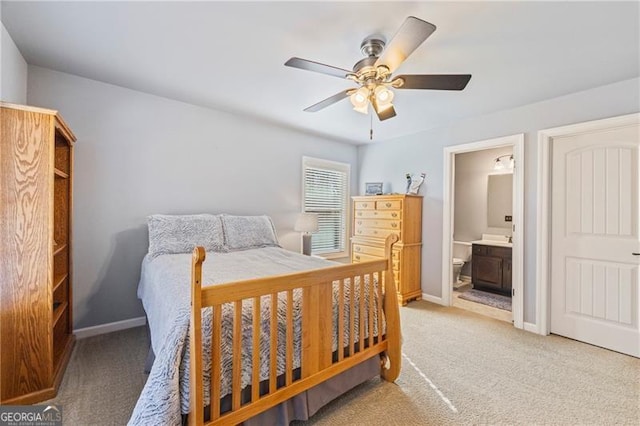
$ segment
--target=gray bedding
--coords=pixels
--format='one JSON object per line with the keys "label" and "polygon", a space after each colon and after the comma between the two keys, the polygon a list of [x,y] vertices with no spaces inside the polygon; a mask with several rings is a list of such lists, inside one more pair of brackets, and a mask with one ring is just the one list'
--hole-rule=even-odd
{"label": "gray bedding", "polygon": [[[188,343],[190,303],[191,254],[186,254],[160,255],[154,259],[144,258],[138,292],[148,316],[153,350],[157,356],[148,379],[129,422],[130,425],[153,424],[180,424],[181,414],[188,413],[189,397],[189,360]],[[335,263],[321,259],[302,255],[275,247],[255,249],[226,253],[207,253],[208,258],[203,265],[203,284],[207,285],[326,267]],[[225,305],[222,315],[222,370],[221,397],[230,393],[231,351],[231,340],[233,308]],[[243,357],[242,388],[251,383],[252,332],[251,321],[252,302],[246,300],[243,304]],[[261,363],[260,380],[268,379],[270,297],[265,295],[261,304],[262,315],[261,334]],[[294,302],[294,369],[300,366],[300,296],[295,294]],[[203,342],[205,366],[210,359],[211,311],[206,309],[202,313]],[[284,344],[278,344],[277,372],[280,376],[284,371]],[[286,295],[279,296],[278,317],[284,319]],[[209,371],[204,372],[205,406],[209,399]],[[285,330],[283,324],[279,329],[279,342],[284,342]],[[349,316],[348,301],[345,305],[345,319]],[[333,350],[337,350],[337,336],[335,332]],[[377,334],[378,322],[376,317],[373,335]],[[337,309],[334,303],[334,318],[337,318]],[[348,341],[348,330],[345,330],[345,341]],[[337,286],[334,286],[334,299],[337,294]],[[364,287],[368,296],[368,281]],[[359,334],[356,328],[355,337],[356,342]],[[356,279],[356,291],[360,284]],[[349,300],[347,290],[345,296]]]}

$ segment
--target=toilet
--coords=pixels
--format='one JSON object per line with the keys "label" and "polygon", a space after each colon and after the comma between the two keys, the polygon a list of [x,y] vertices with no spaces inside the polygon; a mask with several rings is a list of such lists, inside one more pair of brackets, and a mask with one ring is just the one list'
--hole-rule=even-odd
{"label": "toilet", "polygon": [[453,257],[452,262],[453,266],[452,283],[454,287],[458,286],[463,283],[460,279],[461,270],[465,263],[471,259],[472,249],[472,244],[469,242],[457,241],[453,241]]}

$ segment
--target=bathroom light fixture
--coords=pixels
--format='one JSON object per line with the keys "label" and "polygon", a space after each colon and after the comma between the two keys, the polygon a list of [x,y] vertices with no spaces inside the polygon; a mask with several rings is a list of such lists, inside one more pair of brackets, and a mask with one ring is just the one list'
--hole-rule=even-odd
{"label": "bathroom light fixture", "polygon": [[[496,170],[503,170],[506,168],[513,169],[514,167],[514,159],[512,154],[506,154],[496,158],[494,164],[493,169]],[[508,163],[506,163],[506,158],[508,158]]]}

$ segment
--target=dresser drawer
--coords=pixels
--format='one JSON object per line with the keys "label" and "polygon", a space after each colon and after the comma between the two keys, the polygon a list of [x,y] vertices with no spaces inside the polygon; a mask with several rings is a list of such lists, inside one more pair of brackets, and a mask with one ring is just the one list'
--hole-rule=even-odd
{"label": "dresser drawer", "polygon": [[358,253],[352,253],[352,263],[366,262],[368,261],[381,260],[384,258],[383,257],[364,254]]}
{"label": "dresser drawer", "polygon": [[401,221],[397,220],[393,220],[381,219],[378,220],[374,219],[356,219],[355,224],[357,228],[373,228],[390,229],[399,230],[401,227]]}
{"label": "dresser drawer", "polygon": [[356,226],[355,235],[360,236],[380,238],[385,238],[389,235],[394,234],[400,236],[400,231],[398,230],[385,229],[367,228],[362,228]]}
{"label": "dresser drawer", "polygon": [[376,203],[376,207],[374,207],[378,210],[401,210],[402,206],[402,201],[398,200],[388,200],[384,201],[377,201]]}
{"label": "dresser drawer", "polygon": [[372,200],[373,201],[361,201],[355,202],[355,210],[375,210],[376,206],[376,202]]}
{"label": "dresser drawer", "polygon": [[364,254],[381,257],[384,257],[384,247],[375,247],[366,245],[358,244],[353,244],[353,254]]}
{"label": "dresser drawer", "polygon": [[401,211],[374,210],[356,210],[355,213],[356,218],[371,219],[401,219],[402,217]]}

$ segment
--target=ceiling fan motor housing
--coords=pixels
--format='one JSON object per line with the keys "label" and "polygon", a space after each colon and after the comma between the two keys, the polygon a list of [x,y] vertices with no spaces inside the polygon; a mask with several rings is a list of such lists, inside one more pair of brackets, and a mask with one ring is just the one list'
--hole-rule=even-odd
{"label": "ceiling fan motor housing", "polygon": [[361,52],[366,56],[356,63],[353,68],[353,72],[355,73],[360,84],[365,85],[373,85],[381,83],[385,78],[387,73],[382,70],[378,70],[375,65],[386,44],[384,37],[379,35],[371,35],[363,40],[361,47]]}
{"label": "ceiling fan motor housing", "polygon": [[363,40],[360,47],[362,54],[366,56],[370,56],[379,57],[383,50],[386,44],[384,37],[377,35],[371,35]]}

